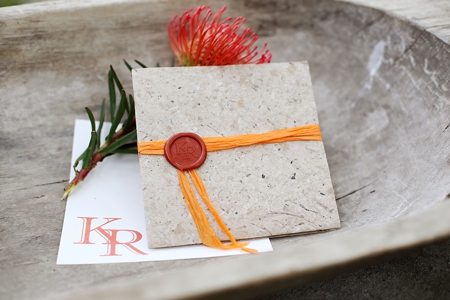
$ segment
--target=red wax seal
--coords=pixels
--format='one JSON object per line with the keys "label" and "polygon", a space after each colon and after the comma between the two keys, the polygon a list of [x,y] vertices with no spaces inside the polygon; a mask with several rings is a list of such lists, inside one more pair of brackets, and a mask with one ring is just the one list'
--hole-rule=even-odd
{"label": "red wax seal", "polygon": [[183,171],[197,168],[201,166],[205,160],[207,155],[206,146],[204,142],[201,137],[196,134],[188,132],[176,134],[168,139],[164,147],[164,155],[168,162],[178,169]]}

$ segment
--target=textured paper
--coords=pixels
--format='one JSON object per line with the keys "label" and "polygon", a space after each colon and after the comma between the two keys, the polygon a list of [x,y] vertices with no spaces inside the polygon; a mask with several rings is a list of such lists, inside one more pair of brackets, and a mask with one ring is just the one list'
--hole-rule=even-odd
{"label": "textured paper", "polygon": [[[201,245],[159,249],[149,249],[147,240],[142,192],[137,155],[114,155],[104,160],[91,172],[86,180],[76,188],[67,201],[65,216],[58,255],[57,264],[93,264],[166,260],[223,256],[228,255],[249,254],[239,249],[228,251],[214,249]],[[76,120],[72,157],[72,165],[75,160],[84,150],[90,138],[91,126],[89,120]],[[250,241],[250,246],[261,252],[272,251],[269,239],[258,239]],[[102,132],[107,134],[111,124],[105,124]],[[71,169],[71,179],[75,172]],[[90,222],[90,228],[86,222]]]}
{"label": "textured paper", "polygon": [[[250,133],[261,133],[278,129],[318,123],[308,65],[306,62],[257,65],[241,65],[221,67],[157,68],[133,70],[133,80],[139,141],[166,139],[179,132],[193,132],[201,136],[226,136]],[[323,144],[317,141],[297,141],[245,147],[209,153],[205,162],[198,170],[213,203],[226,224],[238,239],[281,236],[334,229],[340,226],[338,213]],[[180,189],[176,170],[161,156],[140,155],[140,164],[149,247],[161,247],[198,244],[200,240],[194,223],[184,202]],[[226,236],[222,234],[210,215],[208,215],[215,231],[221,239],[226,240]]]}

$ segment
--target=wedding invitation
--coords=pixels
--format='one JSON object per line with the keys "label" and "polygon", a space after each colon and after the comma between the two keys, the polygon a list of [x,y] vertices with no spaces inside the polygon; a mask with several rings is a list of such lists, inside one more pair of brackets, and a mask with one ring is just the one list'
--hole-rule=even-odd
{"label": "wedding invitation", "polygon": [[[138,141],[166,140],[179,132],[192,132],[201,137],[221,137],[269,132],[275,130],[314,124],[319,124],[307,62],[255,64],[214,67],[151,68],[133,70],[132,74],[136,109]],[[205,162],[196,170],[201,178],[215,208],[236,239],[287,236],[340,228],[339,217],[324,148],[322,141],[288,141],[277,143],[247,146],[215,152],[208,152]],[[201,243],[197,229],[183,198],[176,169],[161,155],[139,155],[147,237],[150,248],[168,247],[197,244]],[[208,209],[197,195],[204,212],[218,237],[224,241],[229,240],[220,230]]]}

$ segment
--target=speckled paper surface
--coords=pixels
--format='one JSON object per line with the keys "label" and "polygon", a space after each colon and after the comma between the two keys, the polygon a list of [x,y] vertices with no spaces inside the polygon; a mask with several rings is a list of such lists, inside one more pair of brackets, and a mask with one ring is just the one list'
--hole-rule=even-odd
{"label": "speckled paper surface", "polygon": [[[278,129],[318,123],[308,64],[304,62],[216,67],[154,68],[132,70],[136,107],[138,141],[166,139],[179,132],[193,132],[201,136],[225,136],[249,133],[261,133]],[[237,239],[291,235],[339,228],[340,224],[327,162],[322,142],[314,141],[289,142],[245,147],[209,153],[205,163],[197,170],[203,181],[213,203],[224,221]],[[196,244],[201,243],[194,223],[186,206],[180,189],[176,170],[161,156],[139,155],[149,246],[153,248]],[[203,206],[215,231],[221,239],[226,240],[226,236],[222,234],[204,205]]]}

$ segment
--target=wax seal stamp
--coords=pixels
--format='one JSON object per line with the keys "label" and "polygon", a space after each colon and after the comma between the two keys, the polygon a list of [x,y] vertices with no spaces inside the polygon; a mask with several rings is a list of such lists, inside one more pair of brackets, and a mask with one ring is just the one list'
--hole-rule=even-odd
{"label": "wax seal stamp", "polygon": [[168,139],[164,147],[164,155],[169,163],[178,169],[184,171],[198,168],[202,165],[206,158],[207,154],[206,146],[204,142],[201,137],[196,134],[188,132],[180,133],[174,135]]}

